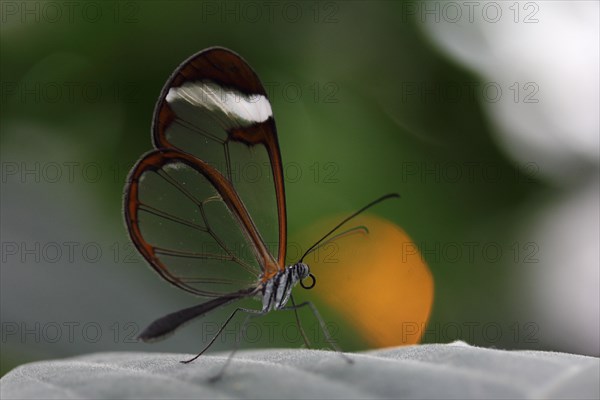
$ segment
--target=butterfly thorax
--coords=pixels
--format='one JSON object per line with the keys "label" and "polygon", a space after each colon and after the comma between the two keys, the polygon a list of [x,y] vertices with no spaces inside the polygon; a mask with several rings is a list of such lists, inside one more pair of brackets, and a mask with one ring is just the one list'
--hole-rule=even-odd
{"label": "butterfly thorax", "polygon": [[301,263],[298,263],[288,266],[283,270],[279,272],[264,284],[262,292],[263,292],[262,300],[263,306],[263,311],[277,310],[285,307],[290,297],[293,287],[300,281],[308,277],[310,272],[308,265]]}

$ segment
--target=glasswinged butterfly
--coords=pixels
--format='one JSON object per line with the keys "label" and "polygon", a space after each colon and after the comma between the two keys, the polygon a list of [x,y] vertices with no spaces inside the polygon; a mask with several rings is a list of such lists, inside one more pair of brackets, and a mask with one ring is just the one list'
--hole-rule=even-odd
{"label": "glasswinged butterfly", "polygon": [[[311,302],[295,304],[291,290],[298,283],[309,290],[316,282],[308,266],[302,260],[354,216],[382,200],[399,196],[390,194],[377,199],[344,220],[306,251],[299,262],[286,266],[286,208],[282,162],[271,106],[267,94],[256,73],[239,55],[225,48],[213,47],[199,52],[182,63],[167,80],[154,110],[152,125],[153,150],[143,155],[130,172],[125,189],[124,216],[130,237],[138,250],[159,275],[182,290],[211,299],[201,304],[169,314],[153,322],[138,337],[144,341],[158,340],[172,333],[180,326],[219,307],[247,297],[257,297],[263,301],[260,309],[237,308],[200,353],[184,363],[193,361],[209,348],[232,318],[240,311],[249,313],[241,329],[242,336],[249,317],[261,315],[273,310],[294,310],[301,331],[297,308],[308,306],[313,311],[330,345],[339,351],[332,340],[319,313]],[[231,359],[234,350],[220,371],[219,378]],[[303,282],[311,277],[309,285]],[[310,346],[304,334],[305,345]]]}

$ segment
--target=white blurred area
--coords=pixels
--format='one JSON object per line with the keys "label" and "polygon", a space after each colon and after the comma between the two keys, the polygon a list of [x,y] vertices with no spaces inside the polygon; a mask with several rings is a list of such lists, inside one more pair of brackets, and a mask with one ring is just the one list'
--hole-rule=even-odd
{"label": "white blurred area", "polygon": [[[559,189],[560,196],[535,198],[525,211],[526,216],[514,236],[534,240],[539,246],[539,264],[521,266],[514,277],[516,283],[514,297],[523,318],[535,318],[540,327],[540,341],[556,350],[600,356],[599,209],[600,205],[598,168],[600,159],[599,92],[599,2],[593,1],[495,2],[471,2],[473,19],[469,19],[467,2],[452,2],[461,8],[463,14],[459,20],[454,10],[444,2],[427,3],[428,14],[417,12],[415,16],[431,39],[442,50],[480,75],[482,81],[496,83],[504,90],[498,102],[483,102],[483,106],[494,127],[497,143],[517,165],[535,165],[538,177]],[[521,92],[517,96],[511,87],[516,81]],[[528,95],[538,102],[524,102]],[[436,22],[436,6],[441,14]]]}

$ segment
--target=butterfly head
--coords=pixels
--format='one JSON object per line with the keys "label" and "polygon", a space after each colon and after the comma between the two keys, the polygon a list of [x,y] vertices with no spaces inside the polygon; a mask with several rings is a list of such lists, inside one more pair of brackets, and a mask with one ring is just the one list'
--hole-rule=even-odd
{"label": "butterfly head", "polygon": [[[296,270],[299,277],[300,285],[305,289],[310,289],[314,287],[316,283],[316,279],[310,271],[310,269],[308,265],[302,262],[299,262],[294,265],[294,267]],[[310,277],[312,281],[306,285],[304,281]]]}

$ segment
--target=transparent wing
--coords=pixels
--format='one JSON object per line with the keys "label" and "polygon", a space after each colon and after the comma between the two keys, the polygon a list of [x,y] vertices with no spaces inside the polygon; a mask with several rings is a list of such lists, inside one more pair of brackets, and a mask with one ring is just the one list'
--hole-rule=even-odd
{"label": "transparent wing", "polygon": [[257,75],[240,56],[224,48],[210,48],[191,57],[177,68],[164,87],[155,110],[153,125],[153,138],[155,147],[177,149],[203,160],[219,172],[238,195],[254,221],[263,243],[275,257],[277,264],[265,266],[264,275],[268,278],[284,267],[286,243],[286,220],[285,199],[282,166],[275,125],[267,94]]}
{"label": "transparent wing", "polygon": [[238,195],[227,179],[207,163],[188,154],[175,150],[155,150],[145,155],[136,165],[131,172],[125,194],[125,217],[132,240],[140,252],[159,274],[173,284],[185,290],[202,296],[215,297],[244,290],[256,285],[266,269],[276,269],[276,262],[264,245],[251,218]]}

